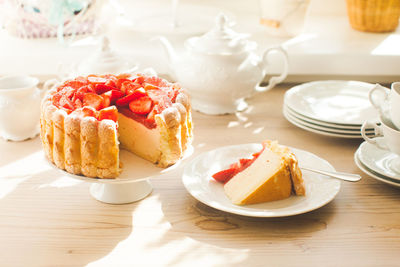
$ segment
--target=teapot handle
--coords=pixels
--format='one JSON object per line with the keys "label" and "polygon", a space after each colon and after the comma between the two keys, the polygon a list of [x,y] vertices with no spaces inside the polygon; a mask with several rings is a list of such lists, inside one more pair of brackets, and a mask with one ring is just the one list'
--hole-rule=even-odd
{"label": "teapot handle", "polygon": [[[287,77],[288,73],[289,62],[288,61],[288,56],[286,50],[279,46],[277,47],[272,47],[265,50],[262,56],[261,67],[262,65],[262,79],[256,86],[255,90],[261,92],[269,90],[275,86],[276,84],[280,83]],[[275,52],[274,51],[282,54],[283,58],[283,69],[282,73],[278,76],[272,76],[269,80],[267,85],[265,86],[260,86],[263,81],[267,72],[268,60],[268,56],[271,52]]]}

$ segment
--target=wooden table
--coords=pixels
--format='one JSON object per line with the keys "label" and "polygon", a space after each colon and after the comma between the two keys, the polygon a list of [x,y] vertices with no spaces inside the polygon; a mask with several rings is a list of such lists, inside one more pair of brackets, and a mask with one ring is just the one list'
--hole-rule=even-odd
{"label": "wooden table", "polygon": [[[167,266],[400,266],[400,191],[363,174],[354,164],[353,155],[362,140],[344,139],[322,136],[299,129],[284,119],[282,112],[283,94],[290,85],[282,85],[268,92],[262,93],[249,100],[250,109],[234,115],[210,116],[194,112],[193,117],[195,124],[194,157],[198,154],[221,146],[254,142],[260,142],[265,139],[277,139],[283,144],[309,151],[329,161],[337,170],[362,174],[363,178],[359,183],[342,182],[341,190],[335,199],[326,206],[306,214],[282,218],[252,218],[229,214],[209,207],[195,200],[185,189],[181,180],[182,168],[151,180],[154,190],[147,198],[135,203],[123,205],[109,205],[97,201],[90,196],[87,183],[69,178],[63,178],[54,170],[21,176],[4,177],[0,171],[0,266],[138,266],[150,265]],[[12,142],[0,141],[0,169],[17,162],[41,151],[39,138],[23,142]]]}

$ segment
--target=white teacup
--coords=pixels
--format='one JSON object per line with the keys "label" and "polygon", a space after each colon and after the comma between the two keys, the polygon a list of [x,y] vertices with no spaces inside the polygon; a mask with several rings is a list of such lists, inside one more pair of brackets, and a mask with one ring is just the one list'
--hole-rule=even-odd
{"label": "white teacup", "polygon": [[369,97],[370,101],[375,108],[377,108],[382,116],[389,116],[394,125],[398,129],[400,129],[400,82],[394,82],[391,86],[391,90],[388,89],[378,84],[369,92]]}
{"label": "white teacup", "polygon": [[[377,148],[390,151],[398,155],[395,157],[389,165],[392,170],[396,172],[400,173],[400,131],[396,129],[390,119],[386,117],[381,115],[379,122],[374,122],[368,121],[364,122],[361,128],[361,133],[364,140],[371,144],[375,145]],[[371,139],[371,136],[366,134],[366,129],[370,128],[374,128],[375,135]],[[383,139],[377,138],[375,137],[383,137]]]}
{"label": "white teacup", "polygon": [[21,141],[26,139],[35,137],[39,132],[40,106],[41,98],[43,90],[39,90],[37,86],[39,81],[37,78],[28,76],[7,76],[0,79],[0,136],[7,140],[17,141]]}

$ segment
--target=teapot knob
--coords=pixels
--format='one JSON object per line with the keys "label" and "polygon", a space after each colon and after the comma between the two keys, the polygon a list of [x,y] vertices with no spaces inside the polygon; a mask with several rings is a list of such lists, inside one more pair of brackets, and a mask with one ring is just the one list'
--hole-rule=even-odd
{"label": "teapot knob", "polygon": [[216,20],[216,24],[218,28],[218,29],[222,31],[226,26],[228,20],[225,14],[221,13],[217,16]]}

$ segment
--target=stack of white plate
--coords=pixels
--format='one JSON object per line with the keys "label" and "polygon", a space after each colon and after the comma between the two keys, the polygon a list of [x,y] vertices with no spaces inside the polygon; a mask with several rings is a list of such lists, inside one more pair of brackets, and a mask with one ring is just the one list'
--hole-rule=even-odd
{"label": "stack of white plate", "polygon": [[[380,181],[395,187],[400,187],[400,173],[396,169],[392,167],[395,160],[398,160],[399,156],[389,151],[380,149],[374,145],[366,142],[363,142],[359,147],[355,153],[354,158],[355,162],[359,169],[368,175]],[[384,141],[382,137],[378,137],[376,142],[382,142]]]}
{"label": "stack of white plate", "polygon": [[[284,97],[283,114],[287,120],[296,126],[308,131],[329,136],[348,138],[362,138],[360,130],[363,123],[367,120],[378,120],[378,114],[370,102],[368,96],[369,91],[373,88],[374,84],[356,81],[343,81],[329,80],[327,81],[318,81],[301,84],[290,89],[286,92]],[[367,129],[367,134],[373,134],[373,128]]]}

